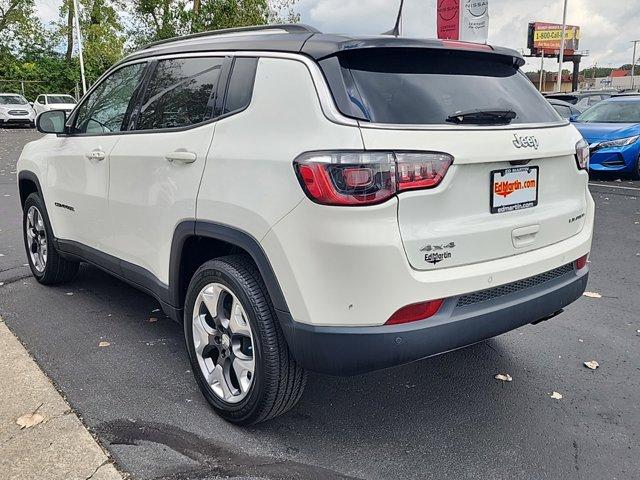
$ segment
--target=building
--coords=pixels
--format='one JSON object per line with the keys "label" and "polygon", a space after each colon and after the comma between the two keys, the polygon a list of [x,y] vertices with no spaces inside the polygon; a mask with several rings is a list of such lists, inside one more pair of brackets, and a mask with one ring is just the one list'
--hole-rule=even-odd
{"label": "building", "polygon": [[[553,92],[557,91],[557,73],[549,72],[544,72],[544,80],[542,92]],[[572,92],[573,77],[572,74],[565,73],[562,75],[561,92]],[[538,89],[540,85],[540,77],[539,72],[530,72],[526,75]],[[579,83],[584,82],[584,75],[579,75],[578,79]]]}

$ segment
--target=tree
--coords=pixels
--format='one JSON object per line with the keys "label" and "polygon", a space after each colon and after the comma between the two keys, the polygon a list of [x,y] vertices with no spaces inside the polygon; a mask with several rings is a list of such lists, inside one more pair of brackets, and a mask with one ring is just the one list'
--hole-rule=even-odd
{"label": "tree", "polygon": [[33,14],[33,10],[34,4],[33,0],[0,0],[0,34],[4,36],[6,34],[6,30],[18,24],[23,23],[29,19],[29,16]]}
{"label": "tree", "polygon": [[[80,15],[79,20],[82,36],[87,80],[91,83],[97,79],[105,70],[124,55],[125,33],[121,16],[125,8],[125,2],[121,0],[79,0]],[[73,58],[75,29],[74,24],[74,0],[64,0],[61,8],[57,34],[59,38],[58,42],[66,41],[66,49],[65,58],[68,65],[76,63]]]}
{"label": "tree", "polygon": [[66,8],[67,12],[66,32],[67,44],[66,52],[65,56],[67,63],[71,63],[73,53],[74,41],[74,4],[73,0],[65,0],[62,9]]}
{"label": "tree", "polygon": [[136,43],[140,44],[187,34],[210,30],[281,22],[285,21],[294,22],[299,21],[299,15],[293,12],[297,0],[135,0],[132,12],[138,22],[139,32]]}

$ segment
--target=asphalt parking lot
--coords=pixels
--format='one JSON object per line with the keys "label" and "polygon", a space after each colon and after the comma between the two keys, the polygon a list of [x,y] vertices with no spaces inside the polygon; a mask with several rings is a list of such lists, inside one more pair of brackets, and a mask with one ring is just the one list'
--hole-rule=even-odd
{"label": "asphalt parking lot", "polygon": [[[163,316],[155,300],[93,268],[85,265],[73,283],[58,287],[43,287],[30,277],[22,242],[15,165],[23,144],[40,136],[32,130],[0,129],[0,314],[102,444],[113,454],[119,468],[139,479],[203,479],[226,478],[293,479],[637,479],[640,469],[640,183],[614,178],[595,178],[591,188],[598,207],[589,291],[601,294],[601,298],[584,297],[552,321],[527,327],[476,346],[399,368],[353,378],[311,375],[302,402],[288,415],[254,428],[236,428],[215,417],[200,394],[190,373],[181,327]],[[497,373],[509,373],[514,382],[504,384],[493,379]],[[582,364],[596,359],[602,367],[592,372]],[[551,399],[551,392],[560,392],[562,400]]]}

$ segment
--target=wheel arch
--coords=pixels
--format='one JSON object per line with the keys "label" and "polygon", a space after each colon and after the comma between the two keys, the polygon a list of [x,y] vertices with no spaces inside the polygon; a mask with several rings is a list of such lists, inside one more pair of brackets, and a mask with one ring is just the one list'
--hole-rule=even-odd
{"label": "wheel arch", "polygon": [[175,229],[172,243],[169,270],[169,303],[180,309],[184,308],[187,288],[191,278],[196,269],[204,262],[218,257],[236,253],[246,253],[253,261],[261,275],[276,310],[285,313],[289,312],[285,298],[273,269],[264,250],[258,241],[251,235],[241,230],[225,225],[212,222],[190,220],[180,223]]}
{"label": "wheel arch", "polygon": [[[21,206],[24,207],[25,202],[28,196],[33,193],[38,193],[44,202],[44,198],[39,180],[36,174],[30,171],[21,171],[18,175],[18,186],[20,198]],[[46,202],[45,205],[46,208]]]}

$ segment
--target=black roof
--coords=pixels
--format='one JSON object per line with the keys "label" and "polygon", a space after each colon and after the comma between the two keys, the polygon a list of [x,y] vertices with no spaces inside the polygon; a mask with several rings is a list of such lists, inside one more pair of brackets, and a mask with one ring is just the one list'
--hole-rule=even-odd
{"label": "black roof", "polygon": [[125,61],[160,54],[192,53],[208,51],[270,51],[292,53],[301,53],[317,60],[345,51],[374,48],[415,48],[475,51],[479,53],[510,57],[517,66],[524,65],[524,60],[518,52],[510,49],[462,42],[452,42],[434,39],[415,39],[385,35],[373,36],[358,36],[331,34],[324,34],[312,27],[302,24],[285,24],[220,30],[200,33],[153,43],[128,56]]}

